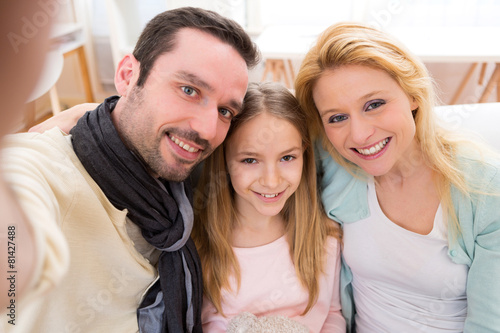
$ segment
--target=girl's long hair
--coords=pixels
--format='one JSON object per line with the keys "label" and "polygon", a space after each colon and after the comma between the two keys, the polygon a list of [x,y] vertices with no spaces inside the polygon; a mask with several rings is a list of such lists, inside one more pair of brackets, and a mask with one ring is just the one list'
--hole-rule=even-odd
{"label": "girl's long hair", "polygon": [[241,280],[239,265],[231,245],[231,235],[236,219],[234,192],[230,184],[225,157],[225,147],[231,143],[232,135],[246,122],[262,113],[266,113],[287,121],[294,125],[302,137],[304,152],[302,177],[296,192],[288,199],[281,213],[286,223],[286,233],[291,255],[297,275],[303,286],[309,293],[309,300],[303,314],[308,312],[316,301],[319,291],[318,279],[324,270],[326,240],[329,235],[340,239],[340,229],[336,224],[326,218],[320,203],[317,187],[314,153],[305,116],[296,99],[287,89],[276,83],[250,84],[245,98],[243,110],[233,120],[225,142],[207,159],[195,193],[195,221],[192,235],[201,258],[204,280],[204,292],[219,312],[223,314],[221,289],[230,289],[230,275],[235,277],[239,288]]}

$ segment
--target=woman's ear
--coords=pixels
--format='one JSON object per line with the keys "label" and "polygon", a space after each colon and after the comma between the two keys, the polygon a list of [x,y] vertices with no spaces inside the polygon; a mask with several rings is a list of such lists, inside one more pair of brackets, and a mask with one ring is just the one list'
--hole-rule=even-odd
{"label": "woman's ear", "polygon": [[411,108],[409,108],[413,111],[418,109],[419,107],[417,100],[413,97],[411,97]]}
{"label": "woman's ear", "polygon": [[119,62],[115,75],[115,86],[117,91],[119,95],[123,96],[127,96],[129,91],[134,87],[137,80],[139,76],[140,66],[139,62],[135,58],[132,54],[128,54]]}

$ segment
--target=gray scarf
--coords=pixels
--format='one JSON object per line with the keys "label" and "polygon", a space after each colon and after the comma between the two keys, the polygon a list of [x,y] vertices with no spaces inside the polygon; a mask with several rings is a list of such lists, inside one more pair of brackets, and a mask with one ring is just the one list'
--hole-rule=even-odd
{"label": "gray scarf", "polygon": [[120,97],[114,96],[107,99],[93,111],[87,112],[70,132],[75,153],[87,171],[100,187],[112,204],[120,210],[127,209],[130,220],[140,227],[144,238],[152,245],[162,251],[158,261],[159,280],[151,287],[137,311],[140,332],[201,332],[202,277],[200,259],[190,235],[193,222],[192,198],[191,185],[184,182],[170,182],[152,177],[137,157],[124,146],[112,122],[110,115]]}

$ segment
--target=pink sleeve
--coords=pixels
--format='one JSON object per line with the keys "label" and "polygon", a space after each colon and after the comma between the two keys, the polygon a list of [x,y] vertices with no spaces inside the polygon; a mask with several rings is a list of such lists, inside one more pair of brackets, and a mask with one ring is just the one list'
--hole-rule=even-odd
{"label": "pink sleeve", "polygon": [[228,319],[223,316],[219,313],[217,311],[213,304],[209,299],[204,296],[203,300],[202,311],[202,320],[203,332],[218,333],[222,333],[226,332],[226,329],[228,325]]}
{"label": "pink sleeve", "polygon": [[320,332],[329,333],[346,333],[346,323],[341,311],[340,298],[340,269],[341,265],[340,252],[340,243],[336,240],[336,247],[335,251],[328,251],[328,259],[327,264],[334,266],[333,274],[332,278],[334,279],[333,290],[331,304],[329,312],[325,322]]}

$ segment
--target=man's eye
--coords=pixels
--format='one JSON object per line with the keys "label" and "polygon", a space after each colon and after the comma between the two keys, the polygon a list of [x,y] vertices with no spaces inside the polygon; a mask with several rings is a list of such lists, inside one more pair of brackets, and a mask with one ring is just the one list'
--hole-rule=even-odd
{"label": "man's eye", "polygon": [[183,86],[182,89],[185,94],[191,96],[195,96],[197,93],[195,89],[191,87],[187,86]]}
{"label": "man's eye", "polygon": [[220,107],[219,112],[223,117],[228,119],[232,119],[233,115],[233,114],[230,110],[223,108],[221,108]]}

